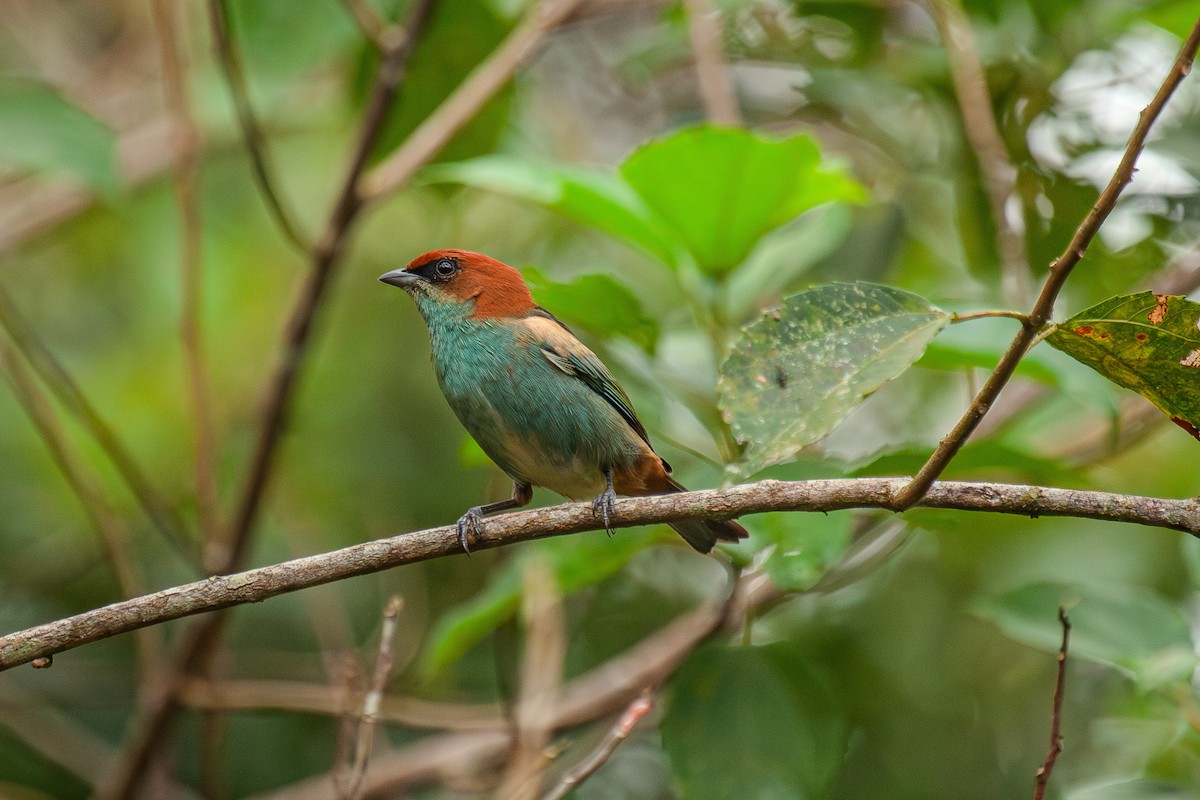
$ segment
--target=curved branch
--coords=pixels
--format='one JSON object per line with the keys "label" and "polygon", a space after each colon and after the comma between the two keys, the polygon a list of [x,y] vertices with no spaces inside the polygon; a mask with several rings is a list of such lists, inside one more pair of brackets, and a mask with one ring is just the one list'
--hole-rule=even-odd
{"label": "curved branch", "polygon": [[943,439],[913,480],[896,495],[894,508],[902,510],[916,504],[962,447],[988,412],[1043,327],[1050,320],[1055,302],[1072,270],[1079,263],[1100,227],[1113,209],[1123,189],[1132,180],[1137,159],[1145,145],[1151,128],[1175,90],[1189,72],[1200,44],[1200,19],[1198,19],[1190,35],[1181,47],[1174,64],[1150,103],[1141,111],[1138,122],[1131,133],[1123,156],[1113,176],[1077,230],[1064,252],[1050,266],[1050,272],[1028,318],[971,404],[952,430]]}
{"label": "curved branch", "polygon": [[[99,608],[0,638],[0,671],[105,638],[178,618],[259,601],[285,593],[398,566],[462,553],[454,526],[444,526],[371,541],[338,550],[237,573],[216,576]],[[869,478],[783,482],[770,480],[727,488],[618,500],[613,528],[703,518],[726,518],[771,511],[829,511],[854,508],[892,508],[894,495],[909,482],[904,478]],[[924,507],[1004,513],[1025,516],[1065,516],[1134,523],[1186,532],[1200,538],[1200,499],[1173,500],[1100,492],[993,483],[941,482],[934,485],[920,503]],[[602,528],[589,503],[574,503],[489,518],[475,548],[486,549],[524,541]]]}

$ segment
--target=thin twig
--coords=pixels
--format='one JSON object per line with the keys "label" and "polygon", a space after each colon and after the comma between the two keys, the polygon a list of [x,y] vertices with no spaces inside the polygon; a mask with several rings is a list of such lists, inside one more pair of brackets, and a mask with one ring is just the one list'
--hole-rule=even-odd
{"label": "thin twig", "polygon": [[194,546],[185,526],[172,507],[153,485],[113,430],[101,417],[67,371],[41,340],[34,329],[19,312],[8,293],[0,286],[0,324],[11,338],[13,343],[58,400],[93,438],[114,466],[152,523],[189,564],[194,563]]}
{"label": "thin twig", "polygon": [[431,160],[450,140],[508,81],[520,66],[524,64],[546,35],[567,19],[582,0],[540,0],[493,53],[476,67],[450,96],[436,109],[388,156],[363,177],[359,192],[364,202],[374,201],[404,186],[415,172]]}
{"label": "thin twig", "polygon": [[215,476],[214,431],[210,399],[210,383],[204,349],[202,323],[202,236],[198,173],[200,161],[200,137],[189,103],[184,65],[171,16],[176,5],[168,0],[153,0],[153,14],[161,57],[164,96],[172,120],[175,167],[174,187],[181,227],[181,263],[182,309],[180,319],[180,334],[183,347],[188,393],[193,418],[195,451],[194,484],[202,540],[211,541],[219,524],[219,502]]}
{"label": "thin twig", "polygon": [[1115,205],[1123,189],[1132,179],[1137,158],[1143,148],[1151,128],[1177,86],[1189,72],[1200,43],[1200,18],[1181,48],[1172,68],[1152,100],[1143,110],[1129,140],[1124,154],[1111,180],[1076,231],[1065,251],[1051,264],[1050,273],[1029,316],[997,366],[960,420],[941,442],[913,480],[896,495],[892,506],[899,511],[913,506],[932,485],[987,413],[1040,331],[1052,316],[1054,303],[1072,270],[1083,257],[1088,246]]}
{"label": "thin twig", "polygon": [[[258,601],[297,590],[420,561],[462,554],[455,527],[450,525],[369,541],[331,552],[186,584],[0,637],[0,671],[88,643],[170,620]],[[769,480],[756,483],[677,494],[617,499],[613,528],[695,519],[730,518],[752,513],[787,511],[830,511],[854,508],[889,508],[906,478],[860,478],[786,482]],[[920,503],[924,507],[1002,513],[1029,517],[1062,516],[1139,524],[1185,532],[1200,538],[1200,498],[1175,500],[1102,492],[1023,485],[945,481],[937,483]],[[601,526],[588,503],[575,503],[496,516],[488,520],[474,548],[482,550],[557,535],[595,530]]]}
{"label": "thin twig", "polygon": [[[0,364],[9,378],[14,394],[41,437],[54,462],[72,490],[96,532],[104,555],[122,597],[133,597],[145,592],[144,580],[129,552],[130,535],[106,501],[97,477],[89,474],[74,449],[50,403],[26,366],[5,338],[0,337]],[[139,691],[143,691],[156,670],[163,646],[158,634],[146,636],[138,635],[136,649]]]}
{"label": "thin twig", "polygon": [[646,690],[626,708],[617,722],[591,754],[565,774],[554,788],[544,796],[543,800],[563,800],[567,794],[598,770],[611,756],[622,742],[629,736],[636,725],[653,707],[653,696],[650,690]]}
{"label": "thin twig", "polygon": [[[276,710],[327,716],[340,716],[348,706],[362,706],[362,692],[355,689],[346,702],[330,691],[329,685],[314,682],[292,681],[191,679],[185,687],[182,696],[183,703],[191,708],[230,711]],[[410,697],[383,696],[376,715],[381,722],[428,730],[495,730],[508,727],[500,705],[492,704],[473,705],[424,700]]]}
{"label": "thin twig", "polygon": [[[220,534],[206,555],[215,573],[228,573],[236,569],[249,542],[272,469],[277,447],[290,409],[294,388],[308,345],[313,322],[362,203],[355,187],[377,139],[391,103],[402,84],[409,58],[429,16],[433,0],[418,0],[407,28],[410,35],[384,57],[378,69],[368,106],[342,187],[331,211],[323,234],[311,251],[312,266],[283,334],[283,358],[269,381],[264,413],[232,523],[218,528]],[[129,737],[113,772],[96,793],[97,800],[116,800],[134,795],[153,752],[162,742],[179,706],[179,696],[190,673],[206,664],[223,630],[225,615],[215,615],[199,622],[182,636],[173,665],[174,669],[153,702],[142,709],[132,723],[133,734]],[[223,10],[214,4],[211,8],[218,12]]]}
{"label": "thin twig", "polygon": [[1058,612],[1058,618],[1062,627],[1062,636],[1061,645],[1057,655],[1057,665],[1056,680],[1052,708],[1052,722],[1049,746],[1043,763],[1036,772],[1033,800],[1042,800],[1055,763],[1063,748],[1063,740],[1061,734],[1061,716],[1064,697],[1067,656],[1071,625],[1064,609],[1060,608]]}
{"label": "thin twig", "polygon": [[346,775],[346,769],[353,756],[353,742],[356,738],[356,730],[362,719],[356,710],[362,707],[355,699],[359,694],[360,671],[358,660],[347,651],[342,660],[339,673],[336,677],[337,694],[332,697],[327,687],[322,687],[325,700],[335,699],[339,718],[338,730],[334,745],[333,766],[330,774],[336,798],[344,798],[348,790],[348,779]]}
{"label": "thin twig", "polygon": [[273,167],[268,153],[266,139],[253,108],[241,60],[230,33],[227,0],[207,0],[208,14],[218,61],[226,77],[245,147],[249,156],[255,180],[269,212],[287,240],[302,252],[308,252],[309,246],[276,187]]}
{"label": "thin twig", "polygon": [[1010,199],[1016,198],[1016,170],[1009,157],[994,114],[992,102],[970,24],[958,0],[929,0],[929,6],[946,49],[951,76],[967,140],[975,154],[990,209],[1002,271],[1002,293],[1008,302],[1027,303],[1031,292],[1029,267],[1023,231],[1009,223],[1007,209]]}
{"label": "thin twig", "polygon": [[364,38],[371,42],[379,52],[385,52],[395,46],[396,42],[405,35],[403,30],[389,22],[375,7],[365,0],[342,0],[343,4],[347,9],[357,25]]}
{"label": "thin twig", "polygon": [[533,560],[525,571],[522,598],[522,615],[526,630],[525,646],[521,669],[520,689],[513,711],[514,744],[501,780],[493,795],[498,800],[532,800],[540,795],[547,761],[545,755],[553,733],[553,720],[562,689],[562,675],[566,651],[566,635],[558,587],[551,569],[541,560]]}
{"label": "thin twig", "polygon": [[379,716],[379,711],[386,686],[391,676],[394,659],[394,643],[397,620],[403,604],[400,596],[392,596],[384,612],[377,655],[371,681],[365,696],[358,721],[352,770],[343,797],[347,800],[355,800],[360,796]]}
{"label": "thin twig", "polygon": [[983,318],[998,317],[1011,318],[1026,323],[1029,317],[1027,313],[1005,310],[982,310],[973,312],[953,313],[950,320],[952,324],[964,322]]}
{"label": "thin twig", "polygon": [[694,58],[699,90],[708,120],[719,125],[742,125],[742,120],[737,101],[737,97],[723,45],[723,33],[720,12],[710,0],[683,0],[683,4],[690,42]]}
{"label": "thin twig", "polygon": [[[729,621],[745,612],[736,604],[765,605],[778,598],[778,593],[748,590],[746,574],[722,601],[711,602],[682,615],[636,645],[566,684],[553,723],[555,730],[563,730],[607,716],[629,705],[649,686],[661,685],[699,644],[728,627]],[[364,791],[368,799],[392,797],[420,783],[458,775],[473,774],[497,763],[512,746],[511,726],[500,729],[449,734],[429,737],[376,760]],[[328,796],[328,778],[322,776],[308,779],[251,800],[325,800]]]}
{"label": "thin twig", "polygon": [[408,61],[433,7],[433,0],[418,0],[408,25],[409,37],[385,56],[379,68],[371,96],[347,172],[322,234],[312,250],[312,265],[283,333],[283,353],[266,389],[262,419],[229,534],[230,538],[223,563],[231,570],[239,562],[252,530],[271,474],[279,440],[287,421],[294,389],[308,346],[315,318],[363,203],[357,187],[367,160],[378,139],[389,108],[403,80]]}

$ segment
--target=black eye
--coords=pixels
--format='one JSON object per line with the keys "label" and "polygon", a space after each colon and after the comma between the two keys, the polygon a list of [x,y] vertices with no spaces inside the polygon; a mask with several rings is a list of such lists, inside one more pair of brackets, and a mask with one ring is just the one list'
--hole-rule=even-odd
{"label": "black eye", "polygon": [[433,270],[438,277],[446,278],[452,275],[457,271],[458,267],[457,263],[450,259],[441,259],[435,263]]}

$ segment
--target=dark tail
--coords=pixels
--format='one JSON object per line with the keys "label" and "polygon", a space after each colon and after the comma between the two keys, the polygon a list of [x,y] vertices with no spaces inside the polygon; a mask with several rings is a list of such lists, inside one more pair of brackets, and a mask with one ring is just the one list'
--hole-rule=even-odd
{"label": "dark tail", "polygon": [[[723,521],[705,519],[675,522],[669,524],[689,545],[699,552],[704,553],[710,552],[718,540],[735,542],[748,536],[748,532],[739,524],[731,520]],[[667,475],[668,493],[688,491],[672,478]]]}

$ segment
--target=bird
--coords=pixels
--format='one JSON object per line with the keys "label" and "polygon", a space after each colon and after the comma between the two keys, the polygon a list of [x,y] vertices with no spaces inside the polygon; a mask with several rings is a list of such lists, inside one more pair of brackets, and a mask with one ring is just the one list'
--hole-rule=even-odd
{"label": "bird", "polygon": [[[517,269],[481,253],[458,249],[442,249],[422,254],[403,267],[383,274],[378,280],[402,289],[413,298],[429,332],[434,367],[441,390],[458,419],[492,461],[513,480],[512,498],[470,508],[457,521],[458,540],[469,555],[472,535],[477,541],[484,516],[525,506],[531,501],[533,486],[547,488],[573,501],[592,499],[592,508],[610,535],[616,495],[637,496],[687,491],[671,475],[671,465],[655,452],[629,398],[602,361],[559,319],[536,303]],[[749,534],[734,521],[702,519],[669,523],[690,546],[702,553],[709,553],[717,541],[735,542]]]}

